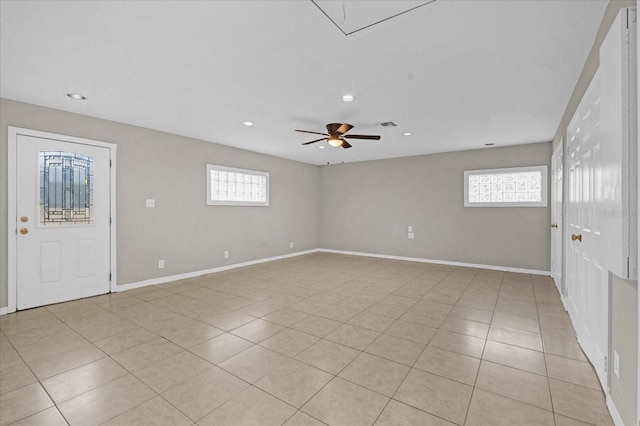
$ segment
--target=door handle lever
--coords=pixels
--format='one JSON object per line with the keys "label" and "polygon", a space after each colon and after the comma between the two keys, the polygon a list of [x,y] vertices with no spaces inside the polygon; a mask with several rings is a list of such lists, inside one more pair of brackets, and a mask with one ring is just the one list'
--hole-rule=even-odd
{"label": "door handle lever", "polygon": [[582,236],[581,234],[575,235],[577,234],[572,234],[571,238],[572,238],[573,241],[576,241],[577,240],[581,242],[582,240]]}

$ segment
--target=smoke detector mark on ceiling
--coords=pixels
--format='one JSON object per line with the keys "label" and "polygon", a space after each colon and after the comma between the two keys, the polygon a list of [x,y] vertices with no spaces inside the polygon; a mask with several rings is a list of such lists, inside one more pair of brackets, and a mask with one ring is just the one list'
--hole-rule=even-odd
{"label": "smoke detector mark on ceiling", "polygon": [[383,122],[376,124],[379,126],[384,128],[395,127],[397,126],[397,124],[391,121],[386,121],[388,122]]}

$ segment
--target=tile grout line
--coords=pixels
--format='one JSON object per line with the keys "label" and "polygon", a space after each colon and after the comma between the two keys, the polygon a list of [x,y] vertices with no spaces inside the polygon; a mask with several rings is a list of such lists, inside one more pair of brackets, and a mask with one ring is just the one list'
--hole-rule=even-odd
{"label": "tile grout line", "polygon": [[[483,349],[478,367],[471,394],[465,415],[464,422],[463,420],[463,425],[466,424],[468,418],[476,388],[478,377],[480,373],[480,369],[482,366],[483,357],[486,347],[486,343],[488,340],[488,333],[484,344]],[[496,304],[499,299],[499,295],[502,288],[504,277],[504,272],[501,276],[500,285],[498,288],[498,296],[496,300]],[[490,325],[491,326],[495,312],[495,307],[492,313]]]}
{"label": "tile grout line", "polygon": [[[332,332],[326,333],[325,336],[320,337],[313,334],[311,334],[304,332],[301,333],[308,334],[316,338],[314,342],[301,351],[300,351],[294,355],[287,355],[267,348],[261,345],[262,342],[288,329],[297,331],[298,332],[302,332],[292,327],[296,324],[304,320],[310,316],[314,316],[320,318],[327,319],[335,321],[335,317],[331,318],[318,315],[318,312],[322,311],[327,308],[339,306],[338,303],[343,300],[364,291],[368,288],[373,287],[378,287],[384,285],[384,280],[388,278],[392,278],[394,275],[398,276],[407,277],[401,279],[402,284],[394,284],[394,288],[392,288],[390,292],[380,292],[379,294],[383,295],[382,298],[369,305],[365,309],[360,309],[358,313],[352,316],[345,320],[337,320],[340,324],[336,329],[345,325],[349,325],[362,328],[366,330],[372,331],[378,334],[378,337],[371,342],[367,344],[364,348],[360,350],[356,349],[359,353],[353,358],[339,371],[335,374],[330,372],[326,372],[333,376],[329,381],[305,402],[306,403],[311,400],[329,383],[337,377],[347,368],[354,362],[356,358],[357,358],[364,353],[377,357],[384,359],[388,359],[383,356],[373,354],[369,354],[366,350],[370,347],[377,338],[383,335],[391,336],[397,338],[404,339],[404,337],[401,337],[390,334],[387,334],[388,329],[400,321],[407,321],[403,319],[402,320],[402,316],[413,309],[419,302],[425,298],[427,294],[438,294],[444,297],[451,292],[438,292],[433,290],[438,288],[447,289],[455,290],[459,290],[462,288],[458,285],[450,285],[452,286],[442,285],[444,280],[446,282],[446,278],[452,275],[457,270],[464,270],[468,268],[461,268],[443,269],[448,272],[443,276],[439,276],[439,281],[431,286],[427,292],[423,293],[414,294],[413,296],[404,296],[401,294],[396,294],[396,292],[400,292],[404,288],[408,286],[413,282],[416,282],[417,277],[423,276],[428,274],[427,270],[423,270],[420,274],[414,275],[404,275],[398,274],[398,270],[399,269],[395,268],[390,270],[388,274],[383,276],[384,278],[379,279],[375,282],[371,281],[367,287],[360,287],[355,290],[351,291],[350,294],[346,295],[344,293],[334,292],[343,286],[344,284],[349,282],[353,279],[359,279],[356,277],[363,277],[370,276],[376,273],[371,270],[366,270],[362,269],[363,272],[361,274],[357,275],[350,279],[341,280],[339,285],[335,285],[330,287],[321,285],[320,284],[307,287],[298,287],[301,288],[305,288],[309,289],[309,293],[304,296],[292,296],[295,297],[299,297],[298,302],[285,302],[278,308],[269,312],[269,313],[263,315],[255,314],[246,314],[245,310],[251,306],[255,305],[274,299],[274,297],[270,297],[266,299],[255,299],[247,296],[247,292],[245,292],[245,288],[248,292],[251,287],[256,291],[266,290],[278,285],[278,279],[274,277],[269,279],[271,283],[268,287],[263,287],[257,290],[249,285],[241,284],[243,283],[238,284],[239,281],[248,281],[245,279],[253,276],[251,274],[242,274],[238,281],[237,279],[235,283],[233,279],[232,280],[225,282],[227,276],[234,277],[230,274],[226,274],[225,276],[220,276],[220,282],[215,285],[222,286],[228,283],[230,286],[233,282],[234,285],[242,285],[241,290],[244,294],[235,293],[227,292],[218,288],[211,287],[200,285],[195,284],[195,282],[199,283],[203,283],[208,280],[205,278],[201,280],[192,282],[186,282],[189,284],[193,284],[203,289],[207,289],[227,294],[235,298],[239,298],[250,299],[253,303],[232,309],[229,312],[229,314],[233,313],[237,313],[250,316],[254,318],[254,319],[247,323],[238,326],[229,330],[222,330],[223,333],[219,335],[203,341],[189,347],[182,346],[163,336],[162,337],[162,333],[158,333],[148,329],[145,326],[133,321],[126,317],[122,317],[117,313],[113,312],[113,310],[105,307],[97,303],[94,303],[98,306],[126,321],[128,321],[142,329],[146,330],[153,334],[162,338],[166,341],[170,342],[180,348],[181,353],[183,351],[193,355],[205,361],[210,363],[209,361],[197,355],[190,351],[190,348],[197,345],[205,342],[209,340],[213,340],[221,335],[228,334],[237,336],[231,332],[234,330],[245,325],[255,321],[257,319],[261,319],[271,313],[273,313],[283,309],[296,309],[291,307],[293,304],[305,301],[318,295],[325,294],[340,294],[344,297],[335,301],[336,302],[329,303],[318,311],[314,312],[313,314],[309,314],[303,311],[295,311],[301,312],[308,316],[301,320],[283,327],[283,329],[273,335],[269,336],[268,337],[257,342],[249,341],[252,346],[229,358],[230,359],[234,357],[255,346],[260,346],[266,349],[274,352],[281,356],[294,361],[299,362],[310,367],[315,368],[321,371],[326,371],[319,368],[298,359],[296,359],[296,356],[305,351],[315,344],[321,340],[325,340],[342,346],[349,347],[348,345],[344,345],[340,343],[334,342],[324,338],[328,334]],[[373,306],[381,302],[390,297],[390,296],[399,297],[404,297],[414,299],[414,302],[408,307],[403,306],[402,304],[389,303],[395,306],[402,308],[404,313],[398,317],[391,316],[381,315],[387,318],[393,319],[389,326],[384,329],[380,331],[371,329],[350,323],[350,321],[356,317],[369,309]],[[162,298],[168,297],[172,297],[178,295],[191,298],[191,296],[182,295],[182,292],[173,292],[168,288],[161,288],[151,289],[148,291],[155,291],[160,290],[169,292],[170,294],[159,298],[155,298],[150,300],[145,300],[145,302],[157,308],[180,316],[181,317],[206,325],[214,327],[211,323],[206,322],[206,321],[191,317],[182,312],[173,310],[169,308],[153,303],[153,300],[158,300]],[[388,405],[402,385],[406,380],[407,377],[411,372],[414,368],[420,371],[424,370],[417,369],[415,366],[417,362],[427,349],[433,337],[432,335],[431,337],[426,343],[414,342],[416,343],[425,345],[413,362],[409,369],[400,383],[394,392],[391,398],[387,397],[389,399],[378,415],[378,419],[385,410]],[[491,320],[489,324],[488,323],[489,330],[487,330],[487,334],[484,339],[484,343],[481,355],[480,356],[480,362],[479,369],[483,361],[483,358],[489,338],[488,334],[492,326],[494,317],[496,313],[496,308],[500,301],[500,294],[501,294],[505,279],[505,273],[501,273],[501,280],[496,301],[494,304],[494,308],[491,314]],[[459,306],[464,308],[464,305],[459,305],[460,300],[464,298],[465,295],[470,289],[475,277],[479,274],[480,270],[476,270],[472,278],[466,280],[466,284],[464,288],[460,293],[455,302],[452,306],[452,309]],[[410,320],[406,322],[416,325],[421,325],[435,329],[436,331],[443,330],[450,332],[450,333],[459,334],[463,336],[467,336],[476,337],[471,334],[459,333],[455,331],[450,331],[445,328],[441,328],[443,322],[447,320],[447,318],[456,318],[451,316],[451,309],[445,316],[444,318],[437,327],[433,327],[425,324],[411,322]],[[276,296],[277,299],[281,297],[286,298],[289,294],[284,291],[285,287],[291,289],[296,287],[295,283],[301,280],[293,279],[287,279],[282,285],[278,290],[282,291],[282,296]],[[538,326],[540,333],[541,341],[543,336],[541,332],[541,322],[539,313],[538,308],[538,300],[536,297],[536,288],[533,283],[530,276],[529,278],[534,292],[534,296],[536,303],[536,313],[538,322]],[[249,383],[227,371],[220,367],[216,364],[211,363],[211,365],[216,367],[238,378],[246,383],[250,386],[254,387],[285,403],[288,405],[290,405],[276,396],[264,391],[253,384]],[[546,352],[546,348],[542,340],[543,350],[543,354],[545,361],[545,374],[547,378],[547,383],[550,389],[550,385],[546,363],[547,354]],[[374,392],[379,393],[374,390],[370,389],[367,387],[351,381],[347,379],[340,377],[341,379]],[[386,269],[388,265],[394,265],[394,262],[386,262],[385,264],[376,268],[378,271]],[[75,329],[71,328],[75,334],[77,334],[84,340],[90,343],[94,347],[96,346],[82,335],[79,334]],[[476,375],[472,389],[472,394],[470,400],[470,402],[473,397],[473,391],[475,390],[478,378],[478,372]],[[214,302],[207,302],[211,305],[215,306],[219,306],[225,309],[231,309],[223,304],[218,304]],[[142,381],[135,374],[126,368],[122,365],[123,369],[133,376],[139,381]],[[55,318],[59,320],[67,326],[70,327],[65,321],[62,321],[60,317],[53,312],[50,312]],[[462,383],[458,381],[438,374],[433,374],[440,377],[460,383]],[[118,354],[116,353],[109,355],[105,355],[110,358],[120,365],[112,356]],[[231,398],[220,405],[220,406],[224,405],[231,400],[237,396],[237,394]],[[467,411],[465,415],[465,423],[469,413],[469,406],[467,406]],[[116,336],[122,334],[126,333],[128,331],[123,331],[122,333],[118,333],[113,336],[108,336],[107,338]],[[138,406],[148,401],[146,401],[139,404],[135,407],[133,407],[124,412],[135,409]],[[164,401],[164,398],[152,389],[153,392],[155,396],[160,396]],[[324,281],[319,278],[315,281],[309,281],[320,283]],[[465,318],[458,318],[460,320],[467,321],[475,321]],[[128,350],[139,346],[145,343],[141,343],[130,348],[124,350]],[[291,415],[293,416],[299,411],[301,411],[301,409],[294,407],[297,410]],[[162,363],[164,359],[153,363],[152,365]],[[167,401],[168,404],[180,411],[177,407]],[[63,374],[66,372],[74,369],[70,369],[56,374]],[[294,274],[286,274],[292,277],[298,272],[294,272]],[[36,378],[44,390],[44,388],[40,380]],[[427,412],[417,407],[414,407],[420,411]],[[302,267],[295,270],[298,271],[305,269]],[[452,284],[459,281],[457,278],[455,281],[451,281]],[[322,276],[318,269],[318,277],[321,277]],[[20,355],[22,362],[26,363],[19,353],[17,354]],[[187,378],[179,383],[182,383],[191,378]],[[391,362],[397,363],[397,361],[393,360],[388,360]],[[95,360],[83,365],[83,366],[91,363],[92,362],[96,362]],[[117,414],[114,418],[124,413],[125,412]],[[553,399],[552,402],[552,413],[554,413],[553,408]],[[254,268],[255,271],[259,271],[261,269]],[[380,315],[379,312],[372,315]],[[236,337],[241,339],[246,340],[239,336]],[[31,367],[27,366],[32,373]],[[57,409],[57,403],[56,405],[54,401],[54,405]],[[509,303],[506,305],[515,306]],[[514,367],[506,366],[509,368],[516,368]],[[111,382],[100,385],[103,386]],[[216,407],[213,411],[214,411],[220,407]],[[50,396],[47,391],[47,394],[51,400]],[[523,402],[514,399],[514,401]],[[519,347],[518,345],[514,345],[512,346]],[[461,355],[469,356],[465,354],[461,354]],[[145,386],[146,386],[146,383],[142,382]],[[347,269],[345,269],[340,271],[342,272]],[[430,302],[433,303],[440,303],[438,302]],[[281,323],[277,325],[282,326]],[[401,363],[400,363],[400,365],[406,365]],[[499,366],[503,364],[498,363]],[[80,367],[73,367],[78,369]],[[479,309],[477,308],[470,308],[473,309]],[[529,348],[523,348],[524,349],[531,349]],[[254,276],[260,276],[255,274]],[[403,293],[407,295],[407,292]],[[267,319],[262,321],[268,321]],[[505,328],[509,328],[507,325]],[[519,329],[513,329],[519,331]],[[14,350],[18,351],[14,347]],[[526,369],[521,371],[527,371]],[[431,283],[425,284],[430,285]],[[374,290],[375,293],[379,293],[377,292]],[[194,298],[193,298],[195,300],[199,300]],[[186,326],[185,330],[188,328]],[[197,374],[193,376],[194,378]],[[480,308],[481,310],[485,309]],[[451,352],[458,353],[453,351]],[[205,414],[209,415],[210,413]],[[430,415],[434,414],[429,413]],[[105,352],[101,350],[101,352]],[[119,353],[123,351],[117,352]],[[432,374],[432,373],[426,372]]]}

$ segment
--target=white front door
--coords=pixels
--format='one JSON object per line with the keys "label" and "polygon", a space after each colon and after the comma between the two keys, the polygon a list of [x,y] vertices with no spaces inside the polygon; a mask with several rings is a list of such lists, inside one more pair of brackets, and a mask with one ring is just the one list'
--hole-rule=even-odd
{"label": "white front door", "polygon": [[110,205],[111,193],[110,148],[18,134],[16,138],[16,298],[17,310],[106,293],[110,290]]}
{"label": "white front door", "polygon": [[563,266],[562,257],[562,241],[563,219],[563,143],[561,142],[553,154],[551,164],[552,171],[551,182],[551,275],[554,280],[560,294],[564,299],[564,291],[562,287],[562,270]]}
{"label": "white front door", "polygon": [[600,77],[597,72],[567,129],[569,178],[569,195],[567,217],[567,308],[577,333],[578,340],[587,356],[594,366],[603,386],[607,384],[605,356],[608,352],[608,273],[603,266],[603,254],[601,248],[601,230],[602,214],[598,206],[602,197],[602,169],[600,123]]}

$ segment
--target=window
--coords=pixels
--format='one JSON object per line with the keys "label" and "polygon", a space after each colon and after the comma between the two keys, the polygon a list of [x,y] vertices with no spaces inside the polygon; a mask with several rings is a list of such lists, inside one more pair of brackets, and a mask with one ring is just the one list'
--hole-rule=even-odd
{"label": "window", "polygon": [[464,171],[464,207],[547,207],[547,166],[535,166],[533,167],[524,167],[484,170]]}
{"label": "window", "polygon": [[40,207],[40,225],[88,225],[93,224],[93,176],[94,158],[83,155],[69,152],[49,151],[39,151]]}
{"label": "window", "polygon": [[206,168],[207,184],[207,205],[261,206],[269,206],[269,173],[257,171],[247,170],[207,164]]}

